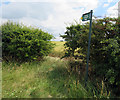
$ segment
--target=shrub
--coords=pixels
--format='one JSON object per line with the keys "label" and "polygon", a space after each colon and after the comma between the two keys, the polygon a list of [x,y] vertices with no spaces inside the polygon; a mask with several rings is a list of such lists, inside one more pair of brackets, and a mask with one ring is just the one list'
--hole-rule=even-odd
{"label": "shrub", "polygon": [[66,49],[66,51],[64,57],[75,56],[75,50],[80,47],[79,46],[78,42],[80,38],[80,36],[79,38],[80,34],[82,34],[84,26],[78,24],[76,25],[71,25],[70,27],[66,27],[67,31],[66,30],[65,35],[61,35],[62,38],[66,40],[64,41],[66,41],[64,45]]}
{"label": "shrub", "polygon": [[[90,53],[90,61],[89,63],[92,68],[93,75],[102,79],[108,84],[108,86],[115,89],[116,94],[120,92],[117,91],[120,91],[120,78],[119,80],[120,74],[120,18],[116,19],[112,18],[103,18],[105,19],[94,20],[92,26],[91,46]],[[89,23],[87,23],[83,25],[78,24],[76,25],[72,25],[69,27],[67,27],[67,30],[64,35],[60,36],[67,40],[67,41],[65,45],[66,47],[66,53],[65,55],[69,56],[73,56],[75,57],[77,51],[77,57],[82,54],[84,55],[83,60],[85,62],[86,62],[86,58],[88,43]]]}
{"label": "shrub", "polygon": [[53,46],[53,44],[49,41],[51,40],[53,36],[47,33],[48,32],[43,32],[41,29],[29,27],[15,23],[8,21],[10,22],[4,23],[6,24],[1,25],[2,33],[2,48],[3,52],[2,50],[3,58],[5,60],[10,60],[10,59],[18,61],[31,61],[37,59],[39,57],[41,58],[49,53]]}

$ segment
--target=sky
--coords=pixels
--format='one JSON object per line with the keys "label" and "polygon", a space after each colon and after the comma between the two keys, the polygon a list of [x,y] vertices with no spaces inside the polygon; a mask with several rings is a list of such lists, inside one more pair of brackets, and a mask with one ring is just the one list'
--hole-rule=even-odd
{"label": "sky", "polygon": [[42,30],[51,34],[55,37],[54,41],[59,41],[63,39],[60,36],[60,34],[64,34],[66,30],[66,27],[72,25],[70,24],[75,24],[75,22],[80,23],[82,23],[81,19],[82,14],[89,12],[91,11],[89,10],[93,10],[93,15],[99,18],[108,17],[117,17],[118,15],[118,1],[120,0],[2,0],[2,1],[0,0],[0,25],[8,21],[9,20],[16,22],[23,23],[24,25],[31,26],[42,29]]}

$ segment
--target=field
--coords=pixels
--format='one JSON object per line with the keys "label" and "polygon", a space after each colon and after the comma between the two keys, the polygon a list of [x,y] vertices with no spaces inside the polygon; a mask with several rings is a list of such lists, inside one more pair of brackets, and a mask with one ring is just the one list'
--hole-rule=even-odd
{"label": "field", "polygon": [[64,54],[64,46],[65,42],[64,41],[62,42],[57,41],[53,41],[51,42],[55,44],[54,50],[53,48],[52,52],[48,55],[50,56],[55,57],[62,57]]}
{"label": "field", "polygon": [[84,86],[84,82],[78,75],[73,72],[70,71],[69,66],[69,61],[64,59],[65,60],[58,58],[61,57],[63,54],[64,48],[63,46],[65,42],[54,42],[56,45],[52,52],[49,56],[46,56],[43,60],[39,62],[23,63],[22,64],[16,63],[7,63],[3,61],[2,66],[2,97],[5,98],[85,98],[96,97],[97,94],[93,90],[94,87],[92,86],[90,82],[88,82],[88,87],[90,88],[86,89]]}

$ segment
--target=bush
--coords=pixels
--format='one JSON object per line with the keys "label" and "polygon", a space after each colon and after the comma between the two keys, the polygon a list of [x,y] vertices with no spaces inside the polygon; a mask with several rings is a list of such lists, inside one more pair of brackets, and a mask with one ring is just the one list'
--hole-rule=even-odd
{"label": "bush", "polygon": [[9,60],[7,61],[11,60],[9,59],[22,62],[25,61],[30,61],[35,60],[39,57],[41,58],[46,55],[48,55],[53,46],[53,44],[49,41],[54,37],[46,32],[44,32],[40,29],[29,27],[15,23],[9,21],[9,22],[6,23],[1,26],[2,32],[2,48],[3,52],[2,50],[3,58],[5,60]]}
{"label": "bush", "polygon": [[66,49],[65,56],[63,57],[75,56],[75,50],[80,47],[79,46],[78,42],[80,38],[80,36],[79,38],[80,34],[82,34],[84,26],[78,24],[76,25],[71,25],[70,27],[66,27],[67,31],[66,30],[65,35],[61,35],[62,38],[66,40],[64,41],[66,41],[64,45]]}
{"label": "bush", "polygon": [[[119,94],[120,88],[120,49],[120,18],[116,19],[110,18],[103,18],[105,19],[94,20],[92,26],[91,46],[90,53],[90,60],[89,65],[91,66],[93,75],[92,77],[94,76],[104,80],[107,84],[110,87],[115,90],[114,93]],[[65,45],[66,47],[66,52],[65,57],[66,55],[68,56],[80,57],[79,55],[83,55],[83,62],[86,62],[86,58],[88,43],[89,24],[90,23],[87,23],[83,25],[78,24],[76,25],[72,25],[69,27],[67,27],[67,31],[64,33],[66,34],[61,36],[67,41]],[[75,56],[76,55],[78,56]]]}

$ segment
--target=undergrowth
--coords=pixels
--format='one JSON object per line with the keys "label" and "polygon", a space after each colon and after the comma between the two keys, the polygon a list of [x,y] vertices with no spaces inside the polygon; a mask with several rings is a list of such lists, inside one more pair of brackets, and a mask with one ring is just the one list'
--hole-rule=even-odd
{"label": "undergrowth", "polygon": [[75,74],[69,72],[67,68],[68,66],[68,65],[67,61],[58,59],[53,57],[46,57],[44,61],[37,63],[39,62],[24,63],[19,65],[18,63],[7,63],[3,62],[2,68],[3,67],[2,75],[3,77],[2,86],[2,97],[5,98],[84,98],[91,97],[91,93],[87,92],[78,79],[77,80]]}

